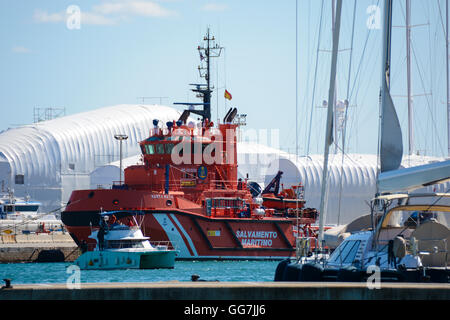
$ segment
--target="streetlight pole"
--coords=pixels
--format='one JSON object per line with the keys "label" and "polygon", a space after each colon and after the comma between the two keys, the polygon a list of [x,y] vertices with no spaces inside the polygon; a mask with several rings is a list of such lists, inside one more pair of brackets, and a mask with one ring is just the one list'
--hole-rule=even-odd
{"label": "streetlight pole", "polygon": [[122,185],[122,141],[128,139],[128,136],[124,134],[117,134],[113,136],[115,139],[120,141],[120,185]]}

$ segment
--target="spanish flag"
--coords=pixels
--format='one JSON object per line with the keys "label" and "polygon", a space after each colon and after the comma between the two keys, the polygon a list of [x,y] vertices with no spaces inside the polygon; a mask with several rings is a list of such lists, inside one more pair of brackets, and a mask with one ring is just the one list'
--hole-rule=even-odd
{"label": "spanish flag", "polygon": [[229,100],[231,100],[232,99],[232,95],[225,89],[224,97]]}

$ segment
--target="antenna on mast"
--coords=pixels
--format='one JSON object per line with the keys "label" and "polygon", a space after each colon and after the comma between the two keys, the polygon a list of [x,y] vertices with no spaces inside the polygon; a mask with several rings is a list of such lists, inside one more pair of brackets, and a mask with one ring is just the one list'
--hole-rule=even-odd
{"label": "antenna on mast", "polygon": [[[205,78],[206,82],[205,84],[190,84],[191,86],[195,86],[192,91],[197,93],[197,97],[202,99],[204,101],[201,103],[173,103],[176,105],[184,105],[189,106],[189,112],[202,116],[202,120],[211,120],[211,94],[213,89],[214,89],[211,85],[210,79],[211,67],[210,69],[211,62],[211,58],[215,58],[219,57],[223,48],[215,43],[215,37],[210,35],[210,30],[208,27],[206,36],[202,39],[206,42],[205,46],[198,45],[198,49],[200,57],[201,65],[198,66],[198,70],[201,78]],[[202,105],[204,109],[200,110],[195,110],[193,107],[198,105]],[[205,64],[204,66],[203,61]]]}

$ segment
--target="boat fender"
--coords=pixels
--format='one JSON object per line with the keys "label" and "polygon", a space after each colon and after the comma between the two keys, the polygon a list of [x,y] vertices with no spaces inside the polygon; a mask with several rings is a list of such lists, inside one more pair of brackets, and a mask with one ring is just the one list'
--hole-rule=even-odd
{"label": "boat fender", "polygon": [[285,270],[284,277],[283,281],[293,282],[297,281],[301,281],[302,264],[294,263],[292,264],[287,265]]}
{"label": "boat fender", "polygon": [[395,257],[400,259],[400,260],[405,257],[406,253],[406,240],[401,236],[396,236],[393,241],[393,250]]}
{"label": "boat fender", "polygon": [[274,281],[283,281],[284,273],[287,266],[290,262],[290,259],[286,259],[282,261],[277,265],[277,267],[275,273]]}
{"label": "boat fender", "polygon": [[265,215],[265,210],[261,208],[256,208],[254,211],[256,215],[263,216]]}
{"label": "boat fender", "polygon": [[347,266],[340,269],[339,270],[337,276],[337,281],[340,282],[361,282],[362,280],[362,271],[354,266]]}
{"label": "boat fender", "polygon": [[431,282],[436,283],[449,283],[450,277],[448,271],[448,269],[444,269],[430,268],[431,269],[427,270],[430,276],[430,278]]}
{"label": "boat fender", "polygon": [[381,273],[381,282],[403,282],[407,279],[406,274],[401,270],[382,270]]}
{"label": "boat fender", "polygon": [[322,281],[322,274],[324,269],[323,266],[318,263],[307,263],[302,266],[302,268],[300,276],[300,280],[303,281],[317,282]]}

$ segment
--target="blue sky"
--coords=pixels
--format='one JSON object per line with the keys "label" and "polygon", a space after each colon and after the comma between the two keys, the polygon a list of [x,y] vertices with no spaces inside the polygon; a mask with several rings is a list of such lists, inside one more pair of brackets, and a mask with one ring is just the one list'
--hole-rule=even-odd
{"label": "blue sky", "polygon": [[[213,119],[222,118],[229,106],[236,106],[241,113],[247,114],[247,129],[278,129],[282,148],[294,152],[296,139],[295,115],[297,107],[299,153],[306,154],[308,137],[310,141],[309,153],[323,153],[326,110],[318,107],[328,97],[331,39],[331,1],[325,0],[314,102],[312,96],[322,0],[298,0],[298,108],[296,104],[296,1],[239,0],[128,0],[14,1],[0,0],[0,85],[2,116],[0,120],[0,130],[33,122],[33,108],[63,107],[71,114],[116,104],[141,102],[138,97],[163,97],[162,103],[170,106],[174,102],[197,101],[187,84],[200,81],[197,69],[199,62],[197,47],[209,26],[221,46],[225,47],[221,57],[214,62],[212,79],[218,91],[213,97]],[[441,17],[445,20],[445,0],[412,0],[412,24],[419,25],[413,29],[413,84],[415,115],[415,150],[423,154],[441,156],[446,155],[447,143],[445,93],[445,39]],[[378,0],[357,0],[352,67],[350,82],[350,103],[346,152],[376,153],[378,129],[378,99],[380,79],[381,29],[367,29],[368,6],[383,4]],[[394,23],[392,92],[403,129],[405,150],[407,146],[407,115],[405,93],[405,28],[404,0],[395,0]],[[353,0],[344,0],[341,40],[337,80],[338,100],[346,99],[353,18]],[[82,13],[80,29],[68,29],[66,9],[72,5],[78,6]],[[233,96],[232,102],[224,100],[223,94],[225,86]],[[159,103],[159,99],[147,99],[145,103]]]}

